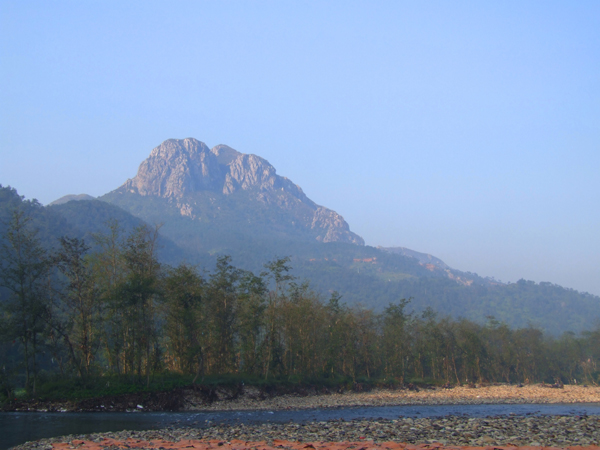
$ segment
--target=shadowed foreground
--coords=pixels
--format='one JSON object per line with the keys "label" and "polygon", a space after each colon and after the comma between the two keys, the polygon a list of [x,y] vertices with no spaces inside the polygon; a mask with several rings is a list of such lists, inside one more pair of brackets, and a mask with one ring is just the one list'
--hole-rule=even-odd
{"label": "shadowed foreground", "polygon": [[[447,449],[458,450],[547,450],[556,449],[561,447],[525,446],[521,447],[513,446],[472,447],[464,446],[445,446],[439,443],[425,444],[411,444],[392,442],[375,443],[371,441],[347,442],[319,442],[311,443],[295,442],[274,439],[271,445],[264,441],[254,442],[235,440],[228,442],[217,440],[183,440],[175,442],[161,440],[145,441],[130,439],[125,440],[105,439],[98,442],[79,440],[74,440],[70,442],[52,444],[52,449],[61,450],[73,449],[84,450],[149,449],[192,449],[207,450],[211,449],[228,450],[276,450],[280,449],[299,450],[380,450],[424,450],[428,449],[443,450]],[[600,450],[600,446],[593,445],[585,447],[579,446],[563,447],[572,450]]]}
{"label": "shadowed foreground", "polygon": [[207,423],[208,427],[172,427],[143,431],[127,431],[74,435],[42,439],[17,446],[15,450],[45,450],[60,449],[91,450],[129,448],[153,449],[194,448],[205,450],[218,446],[220,450],[321,449],[350,450],[440,448],[465,449],[469,448],[506,449],[526,448],[530,449],[553,448],[587,448],[600,450],[600,415],[536,416],[498,416],[481,418],[450,416],[424,418],[372,419],[340,420],[276,423],[270,422],[253,424],[235,423]]}

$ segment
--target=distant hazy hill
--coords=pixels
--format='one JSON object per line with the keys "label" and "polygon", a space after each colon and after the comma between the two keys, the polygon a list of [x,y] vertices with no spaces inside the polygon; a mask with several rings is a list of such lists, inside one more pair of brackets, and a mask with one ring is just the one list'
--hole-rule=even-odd
{"label": "distant hazy hill", "polygon": [[96,200],[94,199],[96,198],[86,194],[80,194],[76,195],[67,195],[60,198],[50,203],[49,206],[63,204],[71,201],[92,200]]}
{"label": "distant hazy hill", "polygon": [[[109,221],[116,220],[126,234],[138,226],[147,225],[151,228],[155,226],[146,223],[141,219],[114,205],[96,199],[92,200],[71,201],[58,204],[54,202],[45,209],[52,213],[62,217],[66,222],[71,230],[70,235],[81,238],[91,245],[94,243],[93,235],[99,233],[107,233]],[[187,252],[176,245],[169,239],[160,234],[158,241],[158,253],[162,261],[175,265],[185,259],[189,259]]]}
{"label": "distant hazy hill", "polygon": [[93,201],[72,201],[43,208],[39,203],[25,201],[9,188],[0,188],[0,221],[16,203],[30,209],[49,246],[60,233],[85,237],[102,230],[107,220],[113,218],[129,229],[142,223],[161,224],[161,258],[172,265],[184,260],[211,270],[217,254],[231,255],[236,266],[260,273],[264,263],[278,257],[291,256],[294,276],[310,281],[312,287],[325,295],[337,290],[346,302],[380,309],[402,298],[412,298],[411,306],[417,314],[429,306],[440,314],[486,322],[490,315],[514,327],[538,326],[552,334],[590,329],[600,321],[600,298],[552,284],[521,280],[517,283],[505,284],[452,268],[436,257],[405,248],[376,248],[364,245],[363,239],[351,232],[349,226],[339,214],[308,199],[299,186],[276,174],[275,168],[259,156],[242,154],[222,144],[211,149],[196,139],[166,140],[141,164],[137,175],[117,189]]}
{"label": "distant hazy hill", "polygon": [[418,260],[421,264],[426,265],[430,265],[433,267],[438,268],[443,270],[450,269],[444,262],[437,258],[429,254],[419,252],[402,247],[378,247],[378,248],[388,252],[405,256],[412,257]]}
{"label": "distant hazy hill", "polygon": [[416,259],[420,265],[439,276],[448,278],[455,281],[456,283],[468,286],[472,285],[473,283],[483,285],[489,285],[489,286],[502,284],[500,282],[486,278],[482,278],[475,274],[462,272],[458,270],[451,268],[440,259],[429,254],[419,252],[402,247],[377,247],[386,252]]}
{"label": "distant hazy hill", "polygon": [[56,240],[59,236],[67,234],[74,234],[76,231],[61,214],[58,214],[45,208],[36,200],[26,200],[13,188],[9,186],[3,187],[0,183],[0,237],[4,234],[16,208],[24,212],[31,218],[32,226],[38,230],[38,238],[48,246],[46,247],[52,247],[56,244]]}
{"label": "distant hazy hill", "polygon": [[275,168],[259,156],[243,154],[222,144],[211,149],[196,139],[166,140],[142,163],[136,176],[100,199],[114,204],[150,223],[163,223],[162,233],[180,247],[189,250],[197,263],[206,264],[215,254],[230,254],[237,266],[256,271],[267,261],[277,256],[291,256],[295,275],[310,280],[313,287],[324,293],[338,291],[347,303],[360,303],[368,307],[383,308],[390,302],[403,298],[412,298],[412,306],[417,312],[431,306],[440,313],[485,322],[490,315],[513,326],[539,326],[552,333],[590,328],[600,319],[600,298],[551,284],[523,281],[507,285],[451,268],[433,256],[403,248],[375,248],[364,245],[362,238],[351,232],[348,225],[340,215],[309,200],[298,185],[276,174]]}
{"label": "distant hazy hill", "polygon": [[[27,216],[31,218],[31,227],[37,231],[39,239],[46,248],[51,249],[57,246],[59,237],[64,236],[83,238],[92,247],[94,242],[93,234],[108,232],[108,222],[116,219],[124,233],[130,233],[134,228],[144,225],[152,226],[118,207],[98,200],[87,200],[68,202],[45,207],[35,200],[26,200],[13,188],[0,186],[0,236],[3,235],[11,219],[14,210],[19,209],[25,212]],[[170,240],[161,235],[158,241],[159,253],[161,260],[170,264],[177,264],[183,260],[189,260],[190,256],[185,250],[178,247]]]}

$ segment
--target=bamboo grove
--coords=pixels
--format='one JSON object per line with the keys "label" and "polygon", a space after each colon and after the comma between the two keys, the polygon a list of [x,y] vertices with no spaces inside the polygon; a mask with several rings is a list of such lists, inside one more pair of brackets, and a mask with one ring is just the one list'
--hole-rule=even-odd
{"label": "bamboo grove", "polygon": [[109,223],[105,234],[96,235],[89,245],[81,239],[62,237],[52,251],[42,246],[24,214],[16,210],[3,238],[0,254],[2,384],[20,384],[33,396],[40,372],[84,379],[106,375],[122,375],[143,386],[159,373],[176,373],[192,375],[194,380],[211,374],[239,374],[260,379],[315,380],[323,379],[376,380],[399,384],[418,381],[456,384],[490,382],[599,382],[600,328],[577,336],[569,333],[555,339],[532,327],[514,330],[490,318],[486,325],[438,316],[431,310],[411,314],[409,301],[400,299],[380,312],[344,304],[335,292],[325,299],[291,276],[288,257],[267,263],[263,273],[255,274],[235,268],[227,256],[219,257],[213,271],[205,272],[184,263],[176,267],[163,266],[156,258],[158,231],[142,226],[126,234],[116,222]]}

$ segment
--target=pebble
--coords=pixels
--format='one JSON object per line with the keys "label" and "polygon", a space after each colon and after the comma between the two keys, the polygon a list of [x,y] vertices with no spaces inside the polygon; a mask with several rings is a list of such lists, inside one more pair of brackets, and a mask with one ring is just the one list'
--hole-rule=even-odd
{"label": "pebble", "polygon": [[[127,431],[45,439],[20,445],[15,450],[50,450],[53,443],[81,440],[124,439],[179,441],[186,439],[217,439],[225,441],[239,440],[252,442],[282,440],[308,442],[356,442],[370,440],[378,443],[389,441],[413,444],[433,444],[480,447],[501,446],[547,446],[558,447],[600,445],[600,416],[524,416],[510,415],[484,418],[471,418],[463,416],[448,416],[440,418],[409,418],[319,422],[278,424],[274,423],[254,424],[206,424],[197,428],[170,428],[146,431]],[[600,387],[566,386],[560,390],[541,385],[516,386],[501,385],[472,388],[461,386],[452,389],[394,390],[379,389],[369,392],[316,395],[287,395],[268,397],[251,387],[239,398],[228,400],[226,395],[217,396],[217,401],[208,403],[191,391],[186,395],[183,410],[277,410],[363,406],[496,404],[553,403],[573,403],[600,402]]]}
{"label": "pebble", "polygon": [[298,395],[284,395],[265,398],[257,388],[246,388],[246,392],[238,398],[229,401],[226,395],[217,395],[218,400],[208,404],[199,396],[192,391],[187,393],[184,404],[184,410],[222,411],[227,410],[273,410],[376,406],[425,405],[516,404],[581,403],[593,403],[600,402],[600,386],[565,385],[561,390],[541,385],[528,385],[520,387],[516,385],[493,385],[483,387],[458,386],[451,389],[435,388],[416,390],[402,390],[376,389],[370,392],[352,392],[302,396]]}
{"label": "pebble", "polygon": [[210,425],[204,428],[186,427],[144,431],[129,431],[49,438],[16,446],[12,450],[50,450],[53,443],[68,442],[79,440],[99,442],[106,438],[121,440],[132,439],[145,441],[160,440],[169,441],[218,439],[227,442],[234,440],[258,442],[263,441],[273,444],[274,440],[284,440],[298,442],[351,442],[372,441],[376,443],[389,442],[399,442],[412,444],[437,443],[447,446],[468,446],[479,447],[502,446],[530,446],[559,447],[600,445],[600,416],[504,416],[481,418],[472,418],[461,416],[446,416],[438,418],[409,418],[343,421],[339,420],[302,423],[224,424]]}

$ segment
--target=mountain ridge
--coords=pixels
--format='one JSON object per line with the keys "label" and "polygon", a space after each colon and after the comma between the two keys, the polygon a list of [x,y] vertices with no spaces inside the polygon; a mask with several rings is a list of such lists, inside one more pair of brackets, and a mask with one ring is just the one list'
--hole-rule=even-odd
{"label": "mountain ridge", "polygon": [[193,138],[169,139],[152,150],[148,158],[141,163],[135,177],[126,181],[122,186],[106,195],[105,198],[117,201],[115,197],[126,195],[152,196],[162,198],[178,208],[181,214],[194,220],[201,220],[203,215],[202,204],[198,202],[197,196],[209,193],[219,196],[230,196],[243,192],[250,194],[245,200],[257,202],[285,211],[294,217],[293,225],[299,224],[313,231],[316,240],[322,242],[345,242],[358,245],[364,245],[364,239],[350,231],[349,226],[340,214],[315,203],[306,196],[300,187],[287,178],[277,175],[275,168],[266,160],[253,154],[244,154],[222,144],[209,149],[206,144]]}
{"label": "mountain ridge", "polygon": [[85,194],[69,194],[59,198],[49,203],[48,206],[57,205],[63,204],[72,201],[93,200],[97,199],[94,197],[89,195],[84,193]]}
{"label": "mountain ridge", "polygon": [[[600,298],[551,284],[525,281],[505,284],[467,272],[450,268],[437,257],[404,248],[377,248],[365,245],[361,238],[351,232],[343,217],[331,210],[317,205],[305,196],[301,189],[285,177],[280,177],[267,161],[255,155],[245,155],[225,145],[218,145],[210,149],[201,141],[189,139],[166,141],[154,149],[140,167],[137,175],[116,189],[99,198],[150,224],[162,224],[161,233],[183,252],[173,259],[209,268],[219,255],[229,255],[237,267],[258,273],[264,269],[264,264],[277,258],[289,256],[293,274],[298,281],[307,280],[319,295],[339,294],[348,305],[363,305],[380,311],[399,299],[410,299],[415,314],[421,314],[431,308],[443,315],[486,323],[491,316],[514,327],[540,326],[552,334],[589,329],[600,319]],[[95,214],[93,206],[83,213],[85,202],[67,202],[72,215],[80,224]],[[97,217],[105,217],[107,210],[99,207]]]}

